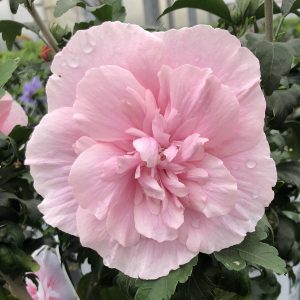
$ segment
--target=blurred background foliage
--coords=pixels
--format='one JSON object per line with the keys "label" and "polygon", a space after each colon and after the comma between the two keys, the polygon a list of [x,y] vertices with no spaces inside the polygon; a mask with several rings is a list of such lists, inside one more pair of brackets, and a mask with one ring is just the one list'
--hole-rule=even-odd
{"label": "blurred background foliage", "polygon": [[[258,299],[277,299],[281,289],[275,274],[288,274],[291,288],[298,282],[294,269],[300,263],[300,203],[299,199],[300,183],[300,19],[297,11],[300,7],[300,1],[286,0],[280,6],[274,2],[274,40],[266,41],[264,29],[264,8],[263,1],[255,0],[238,0],[228,5],[221,0],[211,1],[203,0],[177,0],[162,13],[167,14],[178,9],[185,8],[201,9],[217,16],[217,26],[226,29],[240,38],[243,45],[249,48],[258,58],[261,64],[262,84],[267,103],[265,130],[273,157],[277,165],[278,181],[274,189],[276,198],[266,210],[266,216],[257,224],[256,232],[248,235],[243,243],[210,255],[201,254],[186,265],[167,276],[156,280],[148,281],[132,279],[117,271],[104,266],[101,258],[95,251],[82,247],[78,239],[49,226],[44,223],[36,206],[42,199],[34,190],[28,167],[24,165],[24,154],[27,141],[33,129],[47,110],[45,85],[50,74],[50,64],[56,47],[60,50],[78,29],[85,29],[108,20],[125,20],[125,8],[120,0],[105,0],[99,5],[90,5],[80,0],[59,0],[54,12],[55,16],[61,16],[73,7],[78,6],[86,10],[93,18],[85,22],[78,22],[71,28],[53,24],[48,28],[55,42],[47,40],[47,33],[37,26],[32,30],[42,36],[43,40],[33,41],[19,35],[25,25],[10,20],[0,21],[0,32],[10,51],[0,52],[0,89],[4,87],[25,109],[29,117],[29,127],[16,127],[9,136],[0,135],[0,299],[16,299],[10,294],[11,282],[24,282],[24,277],[38,269],[38,264],[31,258],[31,253],[43,245],[59,248],[63,264],[80,298],[84,300],[91,299],[116,300],[122,299],[149,300],[172,299],[176,300],[221,299],[243,300]],[[30,12],[34,7],[34,0],[10,0],[11,9],[14,14],[20,5],[25,6]],[[2,76],[9,67],[12,71],[8,79]]]}

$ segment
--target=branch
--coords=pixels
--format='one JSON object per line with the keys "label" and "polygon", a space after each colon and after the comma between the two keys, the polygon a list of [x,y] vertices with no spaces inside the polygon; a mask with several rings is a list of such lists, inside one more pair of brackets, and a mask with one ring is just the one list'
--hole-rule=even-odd
{"label": "branch", "polygon": [[273,0],[265,0],[264,3],[265,21],[265,29],[266,39],[271,42],[273,41]]}
{"label": "branch", "polygon": [[53,50],[56,54],[59,50],[57,43],[54,37],[45,24],[36,10],[33,3],[32,2],[31,6],[26,6],[27,9],[30,14],[34,20],[35,22],[39,27],[48,44]]}

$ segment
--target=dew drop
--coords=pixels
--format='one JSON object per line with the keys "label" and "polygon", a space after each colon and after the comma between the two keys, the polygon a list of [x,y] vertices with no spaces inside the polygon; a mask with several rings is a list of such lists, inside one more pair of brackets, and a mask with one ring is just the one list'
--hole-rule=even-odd
{"label": "dew drop", "polygon": [[67,58],[67,62],[68,66],[70,66],[72,68],[76,68],[80,65],[79,64],[78,58],[77,58],[73,56],[68,56]]}
{"label": "dew drop", "polygon": [[93,36],[91,32],[87,32],[87,39],[90,44],[90,45],[95,46],[96,45],[96,41],[94,36]]}
{"label": "dew drop", "polygon": [[85,44],[83,48],[83,52],[87,54],[91,53],[91,51],[92,53],[94,49],[92,45],[90,44]]}
{"label": "dew drop", "polygon": [[256,164],[256,162],[251,160],[248,160],[246,164],[246,166],[250,169],[251,169],[255,168]]}

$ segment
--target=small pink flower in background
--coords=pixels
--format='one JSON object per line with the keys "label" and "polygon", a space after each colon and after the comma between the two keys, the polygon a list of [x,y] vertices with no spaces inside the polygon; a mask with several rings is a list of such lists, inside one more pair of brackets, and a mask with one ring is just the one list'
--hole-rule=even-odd
{"label": "small pink flower in background", "polygon": [[28,145],[26,162],[30,165],[36,190],[45,198],[39,207],[46,222],[80,238],[82,245],[95,249],[104,259],[104,265],[118,269],[132,277],[151,279],[166,275],[172,270],[189,261],[200,252],[211,253],[241,242],[248,231],[254,231],[256,224],[273,198],[272,188],[276,181],[276,173],[264,132],[265,99],[260,88],[260,72],[258,60],[249,50],[241,46],[239,40],[226,31],[206,26],[198,26],[164,32],[150,33],[135,25],[108,22],[85,31],[78,31],[64,49],[55,56],[52,66],[53,74],[47,84],[49,112],[36,128]]}
{"label": "small pink flower in background", "polygon": [[8,135],[15,126],[18,125],[26,126],[28,122],[27,116],[22,108],[17,102],[13,100],[10,94],[6,92],[4,96],[0,99],[0,132],[6,135]]}
{"label": "small pink flower in background", "polygon": [[62,268],[61,263],[57,255],[54,250],[44,246],[42,248],[34,252],[33,257],[40,265],[40,270],[34,274],[37,276],[38,288],[32,280],[27,277],[26,280],[26,287],[29,294],[33,300],[75,300],[79,299],[69,279]]}

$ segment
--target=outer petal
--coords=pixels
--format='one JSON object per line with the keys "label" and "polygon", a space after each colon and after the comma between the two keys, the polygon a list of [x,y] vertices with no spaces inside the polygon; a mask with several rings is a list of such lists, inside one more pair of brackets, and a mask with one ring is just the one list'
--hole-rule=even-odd
{"label": "outer petal", "polygon": [[125,153],[112,144],[104,144],[100,143],[93,146],[85,151],[77,158],[72,167],[69,178],[69,181],[73,189],[74,194],[81,207],[86,208],[95,214],[98,218],[102,218],[106,213],[111,202],[119,195],[120,191],[123,191],[128,181],[123,182],[120,174],[117,174],[117,166],[116,161],[108,160],[114,157]]}
{"label": "outer petal", "polygon": [[104,66],[99,68],[95,68],[88,71],[77,87],[77,97],[74,106],[74,117],[77,121],[84,132],[89,136],[101,141],[105,141],[128,140],[133,138],[126,131],[131,128],[143,129],[143,123],[146,116],[146,103],[145,98],[146,96],[145,89],[140,85],[129,71],[116,66]]}
{"label": "outer petal", "polygon": [[[270,158],[270,152],[268,143],[264,134],[257,145],[251,149],[245,152],[242,152],[232,156],[224,158],[224,163],[236,180],[238,185],[239,195],[239,201],[237,202],[233,211],[228,217],[236,221],[235,229],[237,226],[244,227],[242,226],[248,227],[247,231],[254,231],[257,221],[264,215],[264,208],[268,206],[273,199],[274,195],[272,188],[276,184],[277,178],[276,168],[273,159]],[[238,218],[245,219],[246,216],[247,221],[240,220],[235,216],[241,216]]]}
{"label": "outer petal", "polygon": [[[105,221],[101,221],[85,210],[79,208],[77,218],[78,228],[81,242],[83,246],[89,247],[97,251],[104,259],[104,264],[111,268],[115,268],[134,278],[151,279],[155,279],[159,277],[167,275],[170,271],[176,269],[181,265],[186,263],[198,254],[190,251],[178,241],[172,241],[159,243],[149,239],[142,239],[135,245],[131,247],[124,247],[116,242],[111,240],[105,228]],[[159,264],[154,264],[153,261],[159,261]],[[92,235],[89,233],[91,232],[95,233]]]}
{"label": "outer petal", "polygon": [[38,262],[40,266],[40,270],[34,274],[38,277],[39,285],[37,289],[34,283],[30,279],[26,278],[26,285],[27,290],[32,298],[38,300],[64,299],[65,300],[77,300],[78,297],[57,255],[52,250],[44,246],[40,249],[39,249],[33,253],[33,258]]}
{"label": "outer petal", "polygon": [[[210,218],[206,218],[204,215],[187,210],[185,212],[185,220],[189,220],[180,228],[180,240],[186,243],[187,247],[192,251],[198,251],[206,253],[212,253],[239,243],[243,240],[247,232],[253,232],[257,223],[262,217],[264,213],[264,208],[269,205],[273,198],[273,193],[272,188],[275,184],[277,179],[274,161],[269,157],[269,147],[264,136],[259,143],[249,151],[226,158],[224,161],[225,166],[229,169],[236,180],[238,185],[238,199],[232,211],[227,215]],[[208,240],[207,236],[211,237]]]}
{"label": "outer petal", "polygon": [[65,106],[72,106],[76,97],[75,93],[77,84],[82,78],[88,69],[95,67],[99,67],[103,65],[116,65],[124,68],[130,71],[145,88],[149,89],[156,95],[159,87],[157,77],[157,73],[160,68],[163,47],[163,43],[160,39],[136,25],[126,24],[118,22],[105,22],[104,24],[82,31],[77,31],[68,44],[60,53],[55,56],[51,69],[54,74],[50,78],[46,88],[48,97],[49,111]]}
{"label": "outer petal", "polygon": [[186,198],[186,204],[192,208],[203,213],[207,218],[228,214],[232,209],[237,201],[237,184],[235,178],[230,173],[228,169],[224,166],[222,161],[210,155],[206,154],[205,156],[197,166],[197,169],[205,170],[208,176],[209,177],[183,181],[190,191],[189,195]]}
{"label": "outer petal", "polygon": [[77,202],[74,198],[72,188],[69,186],[68,179],[71,167],[77,156],[74,151],[73,146],[82,134],[75,123],[72,118],[73,112],[72,108],[64,108],[55,111],[45,116],[35,130],[27,146],[26,157],[26,164],[30,165],[30,168],[34,181],[35,190],[45,198],[39,207],[44,216],[45,221],[51,225],[71,234],[77,234],[75,216],[78,206]]}
{"label": "outer petal", "polygon": [[174,67],[186,64],[194,65],[200,68],[211,68],[216,77],[220,79],[222,83],[230,87],[236,95],[246,90],[254,84],[260,81],[260,69],[258,60],[247,48],[241,47],[240,41],[226,30],[219,29],[215,29],[210,26],[203,25],[199,25],[189,28],[184,28],[177,30],[171,30],[163,32],[156,32],[153,34],[163,40],[165,47],[165,64]]}
{"label": "outer petal", "polygon": [[[178,112],[181,118],[181,122],[176,126],[170,129],[172,133],[172,140],[181,140],[194,133],[199,133],[201,137],[210,139],[206,146],[219,145],[229,137],[232,137],[232,132],[237,124],[239,111],[239,104],[234,94],[215,77],[210,69],[200,69],[194,66],[188,65],[184,65],[173,70],[166,67],[168,71],[164,70],[164,76],[167,76],[169,81],[168,85],[170,98],[170,105],[167,107],[165,115],[168,116],[174,109]],[[162,86],[163,90],[167,86]]]}
{"label": "outer petal", "polygon": [[264,134],[263,130],[264,126],[264,122],[266,103],[264,96],[260,87],[259,83],[255,84],[255,85],[239,95],[238,98],[240,106],[239,114],[239,118],[238,125],[234,129],[232,133],[233,138],[226,140],[222,143],[222,147],[216,147],[213,145],[209,150],[210,152],[218,157],[230,156],[236,153],[243,152],[255,146],[260,140]]}
{"label": "outer petal", "polygon": [[13,101],[12,97],[7,92],[0,100],[0,131],[7,136],[16,125],[26,126],[28,122],[28,119],[24,111],[20,105],[17,102]]}

